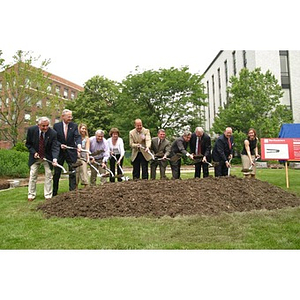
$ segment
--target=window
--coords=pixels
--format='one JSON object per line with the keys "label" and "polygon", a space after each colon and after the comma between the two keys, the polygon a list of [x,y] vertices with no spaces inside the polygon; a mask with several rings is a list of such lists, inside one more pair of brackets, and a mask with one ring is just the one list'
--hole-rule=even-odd
{"label": "window", "polygon": [[31,117],[30,113],[25,113],[24,117],[25,121],[30,121]]}
{"label": "window", "polygon": [[64,88],[64,92],[63,96],[64,98],[68,98],[68,89],[66,88]]}
{"label": "window", "polygon": [[247,68],[247,63],[246,52],[247,51],[243,50],[243,64],[244,68]]}
{"label": "window", "polygon": [[234,51],[232,52],[233,66],[233,73],[235,77],[237,73],[236,66],[236,52]]}
{"label": "window", "polygon": [[74,100],[75,98],[75,91],[71,91],[71,99]]}
{"label": "window", "polygon": [[216,116],[216,112],[215,97],[215,86],[214,79],[214,75],[212,75],[212,87],[213,101],[213,112],[214,116]]}
{"label": "window", "polygon": [[208,106],[207,105],[208,109],[208,122],[209,122],[208,126],[209,128],[211,127],[210,120],[210,114],[211,116],[210,112],[210,108],[209,93],[209,81],[207,81],[207,92]]}
{"label": "window", "polygon": [[218,81],[219,97],[219,106],[222,106],[222,102],[221,87],[221,75],[220,68],[218,68]]}
{"label": "window", "polygon": [[55,90],[56,94],[60,95],[60,86],[57,85]]}
{"label": "window", "polygon": [[225,76],[225,81],[227,87],[228,85],[228,69],[227,60],[224,61]]}
{"label": "window", "polygon": [[52,91],[52,84],[50,83],[47,88],[47,91],[50,92]]}
{"label": "window", "polygon": [[38,102],[37,100],[36,106],[37,108],[41,108],[42,106],[42,102],[40,99]]}

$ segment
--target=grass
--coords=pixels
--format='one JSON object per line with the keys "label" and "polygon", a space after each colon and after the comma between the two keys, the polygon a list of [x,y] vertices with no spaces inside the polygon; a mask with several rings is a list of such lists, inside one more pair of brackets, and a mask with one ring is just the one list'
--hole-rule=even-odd
{"label": "grass", "polygon": [[[44,218],[41,211],[36,211],[37,204],[43,200],[43,184],[38,184],[37,190],[38,198],[32,203],[27,203],[27,186],[0,192],[0,249],[300,249],[300,208],[289,208],[273,211],[254,211],[245,213],[223,214],[219,216],[188,216],[172,218],[168,217],[158,218],[117,218],[101,219],[71,218]],[[300,196],[299,176],[300,170],[289,170],[290,189],[286,189],[285,170],[260,169],[257,175],[258,179],[265,180]],[[68,181],[62,180],[60,184],[60,192],[67,191]],[[239,168],[235,168],[232,172],[233,175],[242,176]],[[194,173],[184,173],[184,178],[192,177]]]}

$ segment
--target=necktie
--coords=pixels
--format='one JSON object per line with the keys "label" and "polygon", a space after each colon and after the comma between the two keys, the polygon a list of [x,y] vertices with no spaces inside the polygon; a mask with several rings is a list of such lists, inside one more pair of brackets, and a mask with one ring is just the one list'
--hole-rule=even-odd
{"label": "necktie", "polygon": [[228,143],[230,151],[232,146],[231,143],[230,138],[228,138]]}
{"label": "necktie", "polygon": [[39,149],[38,153],[40,158],[43,159],[45,156],[45,151],[44,140],[43,133],[41,132],[39,140]]}
{"label": "necktie", "polygon": [[198,136],[198,142],[197,151],[197,155],[200,155],[201,153],[201,140]]}
{"label": "necktie", "polygon": [[65,125],[64,123],[64,128],[65,140],[67,140],[67,139],[68,125]]}

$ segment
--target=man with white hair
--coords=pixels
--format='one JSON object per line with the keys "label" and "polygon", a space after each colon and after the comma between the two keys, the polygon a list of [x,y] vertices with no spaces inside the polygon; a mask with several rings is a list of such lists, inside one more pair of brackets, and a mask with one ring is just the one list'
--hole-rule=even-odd
{"label": "man with white hair", "polygon": [[[104,131],[100,129],[95,132],[95,136],[91,137],[90,140],[90,150],[92,154],[91,161],[94,167],[98,170],[100,174],[102,174],[106,173],[105,169],[107,168],[107,162],[110,156],[109,150],[109,146],[107,141],[104,137]],[[91,173],[90,182],[91,186],[95,186],[96,185],[97,175],[97,171],[93,168],[91,168]],[[103,177],[102,176],[100,180],[101,182],[102,183],[107,182],[107,178]]]}
{"label": "man with white hair", "polygon": [[[40,165],[43,165],[45,170],[44,194],[45,200],[52,198],[52,174],[51,169],[53,165],[56,166],[59,153],[59,148],[57,142],[57,135],[56,131],[49,127],[51,121],[46,117],[39,117],[37,125],[29,127],[27,133],[26,142],[26,146],[29,151],[29,161],[30,173],[28,189],[28,201],[33,201],[36,197],[36,184]],[[44,159],[46,159],[53,162],[52,165],[48,162]]]}
{"label": "man with white hair", "polygon": [[215,144],[212,153],[212,158],[215,163],[215,177],[224,176],[228,176],[228,171],[230,167],[231,167],[230,162],[233,156],[233,145],[234,147],[232,132],[233,134],[233,131],[231,127],[227,127],[222,135],[220,135]]}
{"label": "man with white hair", "polygon": [[195,172],[194,177],[196,178],[200,178],[201,176],[201,167],[203,170],[203,178],[208,177],[209,175],[209,169],[208,162],[211,162],[211,140],[210,136],[206,133],[205,133],[203,128],[201,127],[196,127],[195,132],[191,135],[190,144],[190,151],[194,154],[195,166]]}
{"label": "man with white hair", "polygon": [[[77,160],[78,154],[81,150],[81,136],[78,131],[78,125],[72,121],[72,111],[65,108],[62,112],[62,121],[54,124],[53,128],[57,133],[57,138],[60,151],[58,159],[58,164],[63,165],[65,161],[67,162],[69,171],[70,172],[69,177],[69,190],[76,190],[76,174],[71,172],[75,170],[74,169],[73,164],[75,164]],[[57,195],[59,185],[59,181],[61,174],[62,169],[58,167],[55,167],[53,179],[53,196]]]}

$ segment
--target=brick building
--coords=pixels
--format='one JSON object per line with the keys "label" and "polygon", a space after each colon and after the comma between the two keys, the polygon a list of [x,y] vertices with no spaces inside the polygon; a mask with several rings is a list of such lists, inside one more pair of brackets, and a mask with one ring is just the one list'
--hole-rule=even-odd
{"label": "brick building", "polygon": [[[56,96],[58,100],[58,105],[52,108],[50,113],[46,115],[51,121],[51,125],[61,120],[60,119],[62,109],[64,109],[66,101],[74,101],[77,97],[79,92],[84,90],[82,87],[74,83],[56,75],[43,71],[44,75],[49,78],[49,85],[47,89],[49,93]],[[46,96],[46,98],[39,100],[32,106],[21,112],[21,118],[24,118],[24,123],[18,127],[18,134],[25,137],[28,127],[32,126],[35,122],[41,115],[39,115],[39,109],[47,107],[51,107],[51,103],[48,102],[52,100],[49,100]],[[3,71],[0,75],[0,109],[3,111],[2,101],[10,101],[9,99],[5,99],[3,89]],[[11,141],[5,140],[0,131],[0,149],[10,149],[13,145]],[[0,121],[0,129],[2,129],[8,125]]]}

